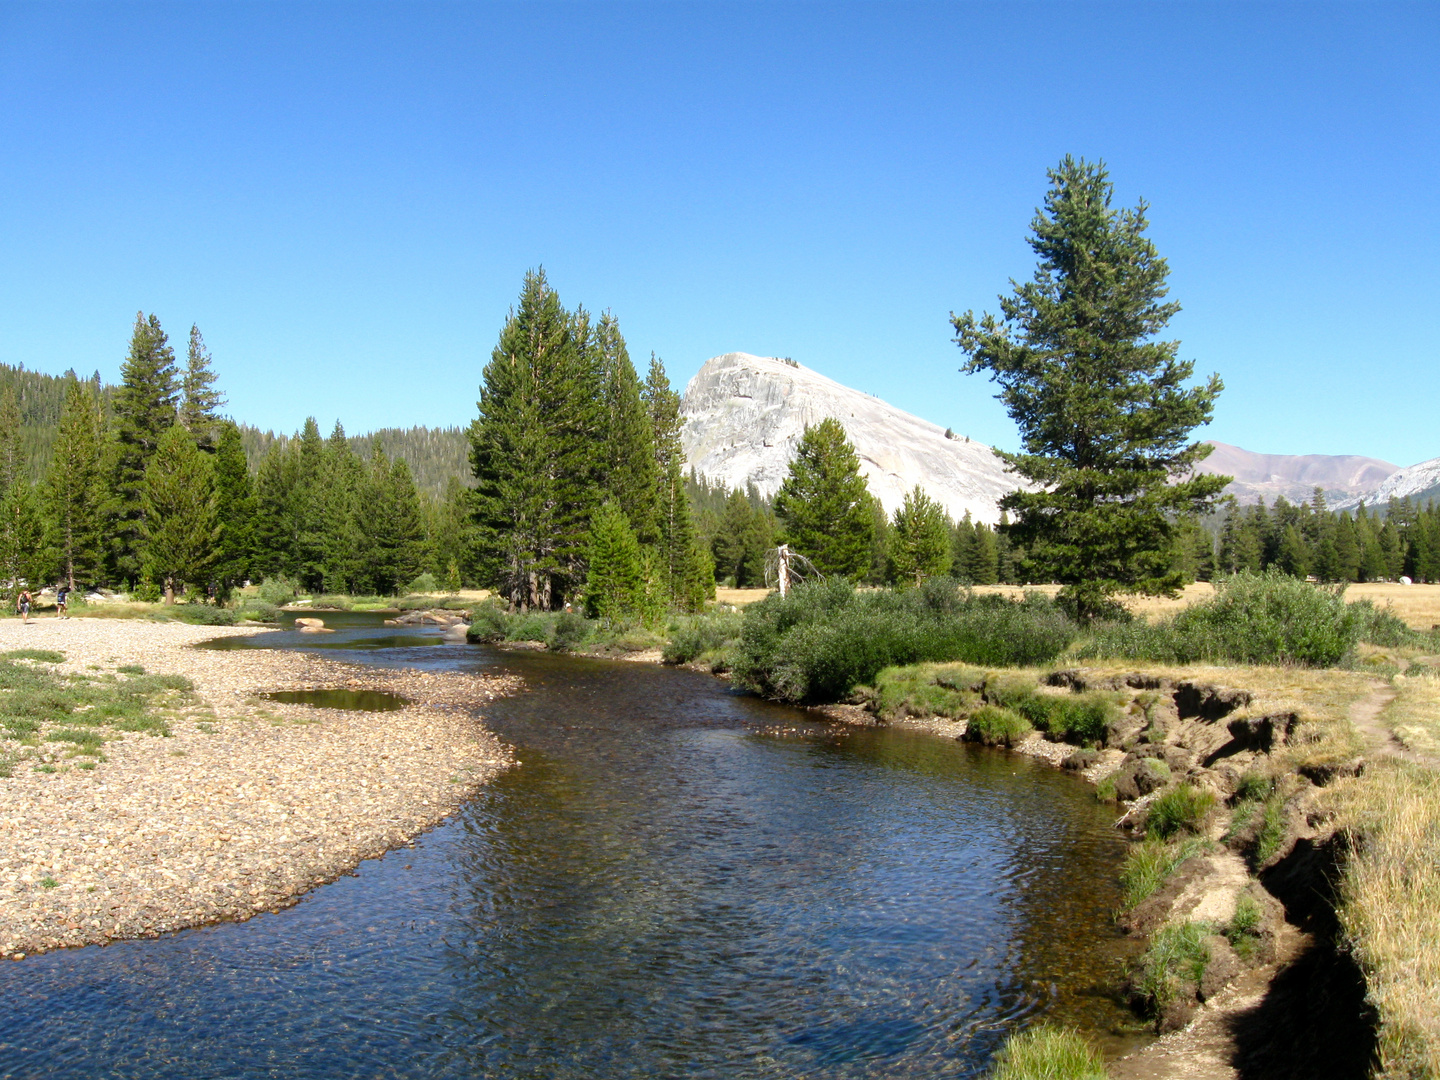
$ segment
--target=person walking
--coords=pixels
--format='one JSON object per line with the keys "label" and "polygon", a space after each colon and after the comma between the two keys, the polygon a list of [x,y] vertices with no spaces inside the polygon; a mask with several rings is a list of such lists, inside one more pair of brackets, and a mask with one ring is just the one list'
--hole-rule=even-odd
{"label": "person walking", "polygon": [[70,590],[68,584],[62,584],[58,587],[56,597],[57,617],[62,619],[67,618],[67,611],[68,597]]}
{"label": "person walking", "polygon": [[28,623],[32,600],[29,589],[22,589],[17,599],[17,610],[22,616],[23,622]]}

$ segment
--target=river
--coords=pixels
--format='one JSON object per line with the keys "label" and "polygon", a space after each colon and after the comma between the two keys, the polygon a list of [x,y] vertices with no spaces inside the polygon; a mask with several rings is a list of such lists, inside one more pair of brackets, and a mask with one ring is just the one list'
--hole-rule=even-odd
{"label": "river", "polygon": [[378,628],[372,616],[327,617],[340,631],[322,638],[285,632],[245,640],[264,647],[315,648],[330,658],[369,664],[516,673],[528,690],[487,706],[486,723],[516,748],[520,764],[415,845],[370,861],[286,911],[150,940],[64,951],[0,966],[0,1077],[350,1078],[977,1077],[1009,1030],[1040,1018],[1076,1026],[1116,1052],[1128,1014],[1113,996],[1125,945],[1110,925],[1123,846],[1086,784],[1025,758],[912,731],[839,727],[732,691],[715,678],[679,670],[442,642],[434,630]]}

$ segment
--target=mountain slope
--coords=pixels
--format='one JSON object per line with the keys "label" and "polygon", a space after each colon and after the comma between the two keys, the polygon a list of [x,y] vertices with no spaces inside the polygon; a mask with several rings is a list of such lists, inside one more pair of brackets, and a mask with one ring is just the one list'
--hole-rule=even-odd
{"label": "mountain slope", "polygon": [[1379,486],[1399,470],[1398,466],[1376,459],[1352,455],[1274,455],[1253,453],[1227,444],[1211,441],[1212,453],[1200,466],[1201,472],[1234,476],[1234,480],[1225,490],[1242,503],[1254,503],[1263,498],[1269,504],[1282,495],[1291,502],[1309,502],[1316,486],[1320,486],[1330,504],[1348,501],[1352,504]]}
{"label": "mountain slope", "polygon": [[[1440,499],[1440,457],[1397,470],[1374,489],[1361,495],[1368,506],[1383,508],[1390,498],[1409,498],[1414,502],[1425,504]],[[1336,508],[1348,508],[1358,504],[1362,498],[1352,498],[1336,504]]]}
{"label": "mountain slope", "polygon": [[900,506],[904,496],[917,482],[957,520],[968,511],[974,520],[995,523],[999,518],[997,499],[1019,486],[986,445],[947,437],[943,428],[904,412],[879,399],[844,386],[792,361],[730,352],[706,362],[687,387],[681,409],[684,420],[682,440],[689,465],[712,481],[743,488],[752,481],[763,495],[773,495],[783,480],[804,427],[831,416],[840,421],[856,449],[870,489],[889,513]]}

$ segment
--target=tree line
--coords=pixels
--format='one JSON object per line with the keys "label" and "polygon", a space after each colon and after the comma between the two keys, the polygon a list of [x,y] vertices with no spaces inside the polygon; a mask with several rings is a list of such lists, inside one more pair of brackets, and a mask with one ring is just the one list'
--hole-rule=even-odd
{"label": "tree line", "polygon": [[1336,513],[1327,508],[1323,493],[1318,487],[1308,503],[1295,504],[1279,496],[1270,508],[1262,501],[1246,507],[1231,506],[1215,528],[1213,572],[1221,574],[1275,568],[1294,577],[1312,576],[1328,582],[1360,582],[1398,579],[1403,575],[1423,582],[1440,582],[1440,502],[1421,507],[1407,498],[1390,498],[1383,514],[1367,509],[1363,501],[1355,510]]}

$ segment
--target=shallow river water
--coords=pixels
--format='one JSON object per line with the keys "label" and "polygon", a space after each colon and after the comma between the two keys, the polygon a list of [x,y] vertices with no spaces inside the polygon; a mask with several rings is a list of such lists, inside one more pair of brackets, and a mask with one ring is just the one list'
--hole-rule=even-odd
{"label": "shallow river water", "polygon": [[1114,1050],[1125,1013],[1113,996],[1123,944],[1110,928],[1121,843],[1085,784],[1031,760],[907,731],[841,728],[735,693],[710,677],[662,668],[443,643],[434,631],[385,629],[354,615],[323,639],[286,632],[249,640],[267,647],[313,647],[338,660],[519,674],[529,689],[487,707],[487,723],[516,748],[521,763],[415,846],[369,862],[285,912],[140,942],[67,951],[0,966],[0,1076],[234,1078],[978,1077],[1009,1030],[1042,1017],[1081,1028]]}

